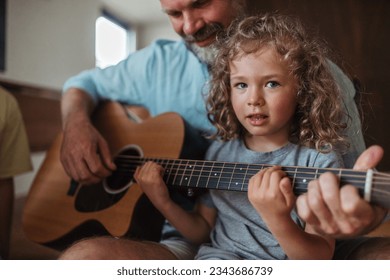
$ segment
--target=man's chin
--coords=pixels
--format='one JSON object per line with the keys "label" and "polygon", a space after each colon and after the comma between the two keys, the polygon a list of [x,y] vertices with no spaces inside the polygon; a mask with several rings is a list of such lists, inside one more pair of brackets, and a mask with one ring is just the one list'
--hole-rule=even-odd
{"label": "man's chin", "polygon": [[195,43],[187,43],[188,46],[199,59],[204,63],[208,65],[212,65],[214,62],[217,52],[214,42],[206,46],[202,47],[198,45]]}

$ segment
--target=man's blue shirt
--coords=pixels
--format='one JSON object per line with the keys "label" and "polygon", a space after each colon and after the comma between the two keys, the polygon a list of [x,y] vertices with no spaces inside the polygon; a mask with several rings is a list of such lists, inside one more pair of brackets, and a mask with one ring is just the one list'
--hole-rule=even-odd
{"label": "man's blue shirt", "polygon": [[167,112],[177,112],[192,126],[202,131],[209,131],[213,129],[207,118],[205,99],[209,77],[207,66],[199,61],[197,57],[188,49],[183,41],[157,40],[149,46],[128,56],[129,57],[116,65],[102,69],[96,68],[92,70],[84,71],[78,75],[67,80],[64,86],[64,92],[71,87],[79,88],[89,93],[96,102],[107,99],[129,104],[143,106],[148,109],[152,116]]}

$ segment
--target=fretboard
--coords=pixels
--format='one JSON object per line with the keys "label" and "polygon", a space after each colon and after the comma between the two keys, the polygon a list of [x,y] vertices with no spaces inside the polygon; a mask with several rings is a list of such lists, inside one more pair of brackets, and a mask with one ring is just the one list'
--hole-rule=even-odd
{"label": "fretboard", "polygon": [[[273,165],[261,164],[254,164],[207,161],[185,160],[155,160],[155,161],[162,165],[165,170],[164,180],[168,185],[178,187],[204,188],[211,189],[216,189],[232,191],[247,191],[249,179],[259,171],[265,168],[271,167]],[[296,195],[306,192],[308,183],[312,180],[316,179],[322,174],[326,172],[331,172],[335,174],[340,178],[341,184],[352,184],[356,186],[364,188],[365,184],[366,172],[362,172],[345,169],[337,169],[315,168],[302,167],[284,166],[282,169],[292,181]]]}
{"label": "fretboard", "polygon": [[[161,165],[165,170],[163,178],[166,184],[171,187],[182,188],[189,188],[214,189],[232,191],[247,191],[249,179],[259,171],[273,165],[262,164],[222,162],[199,160],[175,159],[151,158],[142,158],[130,156],[126,156],[118,162],[126,165],[126,170],[135,170],[136,167],[148,161],[153,161]],[[318,178],[322,174],[326,172],[330,172],[338,176],[341,185],[350,184],[357,188],[361,196],[366,198],[366,200],[386,208],[390,209],[390,175],[385,173],[358,171],[349,169],[327,168],[301,167],[295,166],[283,166],[282,170],[286,172],[287,176],[291,179],[295,194],[299,195],[307,191],[309,182]]]}

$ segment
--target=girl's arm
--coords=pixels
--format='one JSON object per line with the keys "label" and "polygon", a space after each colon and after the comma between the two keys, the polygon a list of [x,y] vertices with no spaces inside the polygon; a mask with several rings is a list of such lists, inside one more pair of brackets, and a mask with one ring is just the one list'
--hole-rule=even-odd
{"label": "girl's arm", "polygon": [[332,259],[334,253],[335,243],[334,239],[314,234],[314,231],[308,227],[304,230],[297,225],[290,217],[287,216],[279,219],[279,223],[274,224],[266,222],[270,230],[278,241],[289,259],[307,260],[312,259]]}
{"label": "girl's arm", "polygon": [[289,259],[331,259],[334,252],[334,246],[335,240],[314,234],[314,231],[309,227],[304,230],[297,225],[290,216],[290,214],[295,205],[295,198],[290,181],[280,167],[273,167],[261,171],[252,177],[249,183],[248,197],[251,202],[283,249]]}
{"label": "girl's arm", "polygon": [[142,166],[137,168],[134,177],[144,192],[154,205],[171,224],[173,226],[186,238],[195,243],[200,244],[208,241],[210,232],[214,225],[216,216],[216,210],[199,203],[196,206],[193,212],[188,212],[173,201],[170,197],[167,187],[162,178],[164,170],[161,166],[153,162],[147,162]]}

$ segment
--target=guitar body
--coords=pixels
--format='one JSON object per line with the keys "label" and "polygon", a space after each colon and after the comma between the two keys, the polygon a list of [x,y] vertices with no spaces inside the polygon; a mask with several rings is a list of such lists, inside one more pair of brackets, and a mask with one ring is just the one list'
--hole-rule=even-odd
{"label": "guitar body", "polygon": [[[158,240],[163,219],[157,210],[153,208],[137,184],[131,181],[132,175],[131,171],[126,175],[130,177],[130,186],[113,194],[106,191],[103,183],[90,186],[79,185],[72,182],[65,172],[60,162],[60,152],[62,137],[60,133],[47,153],[46,157],[33,182],[25,206],[23,216],[23,225],[26,236],[32,241],[53,247],[60,248],[80,238],[95,235],[127,236],[153,240]],[[192,132],[187,131],[186,125],[179,115],[172,113],[163,114],[155,118],[150,118],[140,123],[130,120],[124,106],[114,102],[102,103],[93,116],[94,124],[108,142],[112,155],[118,154],[124,147],[135,143],[144,157],[173,158],[185,157],[202,158],[206,147],[206,141],[198,141]],[[193,147],[194,155],[188,147]]]}

